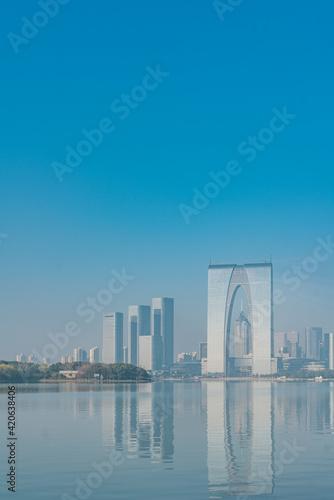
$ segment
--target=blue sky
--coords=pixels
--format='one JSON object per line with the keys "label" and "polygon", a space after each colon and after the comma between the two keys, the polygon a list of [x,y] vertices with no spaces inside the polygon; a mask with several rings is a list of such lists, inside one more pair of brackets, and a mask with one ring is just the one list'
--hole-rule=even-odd
{"label": "blue sky", "polygon": [[[9,237],[0,239],[1,312],[0,316],[1,358],[13,358],[18,351],[28,353],[45,345],[48,333],[61,331],[66,322],[78,320],[76,306],[105,287],[112,271],[124,269],[136,278],[105,309],[125,312],[130,304],[149,304],[152,296],[176,297],[176,352],[197,350],[198,342],[206,338],[207,267],[209,262],[242,263],[273,259],[275,284],[284,290],[287,300],[275,310],[275,330],[303,329],[309,323],[333,331],[332,298],[333,255],[323,262],[293,291],[281,281],[282,274],[314,252],[319,237],[326,239],[333,232],[333,174],[332,147],[333,115],[332,22],[334,5],[328,0],[317,6],[312,1],[244,1],[221,21],[211,1],[149,1],[97,2],[72,0],[60,6],[57,14],[26,43],[19,44],[16,54],[7,35],[11,32],[21,36],[24,16],[30,20],[41,9],[35,0],[6,1],[0,23],[0,49],[3,70],[1,100],[1,204],[0,233]],[[104,117],[113,120],[115,128],[71,173],[65,173],[60,184],[52,166],[54,161],[64,163],[67,145],[73,148],[84,138],[81,131],[95,129]],[[239,161],[242,171],[186,225],[178,206],[183,203],[191,207],[194,187],[201,192],[210,180],[209,172],[223,171],[230,160]],[[274,108],[281,111],[285,108],[296,117],[250,162],[237,152],[240,144],[269,125]],[[168,74],[123,121],[109,106],[142,83],[148,67],[157,68]],[[82,334],[70,344],[68,351],[78,344],[88,347],[101,344],[102,319],[100,313],[90,325],[82,324]]]}

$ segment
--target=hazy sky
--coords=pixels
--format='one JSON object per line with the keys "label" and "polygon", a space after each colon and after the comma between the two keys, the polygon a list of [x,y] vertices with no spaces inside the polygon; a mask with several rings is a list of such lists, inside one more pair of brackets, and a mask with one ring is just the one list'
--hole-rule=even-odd
{"label": "hazy sky", "polygon": [[[108,286],[113,270],[135,276],[104,310],[126,312],[129,304],[150,304],[152,297],[175,297],[176,352],[198,350],[198,342],[206,338],[207,268],[211,258],[213,263],[245,263],[273,259],[275,284],[287,299],[275,309],[275,330],[303,329],[307,323],[333,331],[333,249],[321,252],[322,259],[296,284],[282,282],[282,275],[314,253],[318,238],[334,237],[333,222],[333,25],[334,3],[327,0],[318,5],[308,0],[247,0],[219,17],[211,1],[127,0],[121,2],[73,0],[61,6],[45,26],[34,30],[23,17],[45,25],[45,16],[35,15],[41,8],[35,0],[4,1],[0,23],[1,79],[1,160],[0,279],[1,283],[0,358],[13,359],[16,353],[42,349],[49,340],[46,334],[62,331],[67,321],[77,322],[83,332],[70,343],[64,354],[76,346],[102,346],[102,311],[88,324],[76,307]],[[210,191],[210,173],[228,169],[232,172],[228,186],[211,189],[216,196],[193,207],[193,189]],[[81,144],[83,157],[66,164],[66,147],[76,148],[85,137],[81,130],[90,131],[100,126],[109,131],[91,138],[97,145]],[[66,166],[60,183],[54,170],[55,161]],[[179,209],[188,210],[188,225]]]}

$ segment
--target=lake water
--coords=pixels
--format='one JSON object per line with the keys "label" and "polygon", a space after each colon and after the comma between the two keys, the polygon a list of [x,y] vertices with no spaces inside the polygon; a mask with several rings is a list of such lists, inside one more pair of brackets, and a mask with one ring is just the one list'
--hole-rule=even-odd
{"label": "lake water", "polygon": [[210,381],[193,383],[159,382],[148,384],[55,384],[17,385],[17,483],[15,496],[7,490],[6,477],[9,467],[7,463],[7,385],[0,385],[0,471],[1,475],[0,498],[14,498],[18,500],[46,499],[153,500],[161,499],[176,500],[204,500],[234,497],[240,499],[332,499],[334,495],[334,382],[285,383],[261,381],[257,382],[236,382]]}

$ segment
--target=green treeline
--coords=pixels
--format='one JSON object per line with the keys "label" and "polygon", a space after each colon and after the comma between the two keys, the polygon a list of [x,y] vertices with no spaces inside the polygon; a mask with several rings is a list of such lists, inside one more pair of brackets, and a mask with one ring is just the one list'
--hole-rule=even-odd
{"label": "green treeline", "polygon": [[0,383],[31,383],[40,381],[41,379],[62,380],[66,378],[58,372],[64,370],[74,370],[78,371],[77,379],[93,379],[95,374],[102,375],[104,380],[123,380],[146,381],[151,380],[148,374],[144,369],[136,367],[133,365],[120,363],[110,364],[78,362],[62,364],[58,363],[51,365],[13,362],[0,361]]}

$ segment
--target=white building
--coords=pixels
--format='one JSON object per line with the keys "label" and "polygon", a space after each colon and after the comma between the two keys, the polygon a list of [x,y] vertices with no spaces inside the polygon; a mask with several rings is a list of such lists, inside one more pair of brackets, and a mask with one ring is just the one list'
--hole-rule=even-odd
{"label": "white building", "polygon": [[99,347],[95,347],[91,349],[90,350],[90,357],[89,359],[90,363],[99,363]]}
{"label": "white building", "polygon": [[111,364],[112,363],[123,363],[123,313],[117,312],[112,312],[110,313],[104,313],[103,318],[103,353],[102,357],[103,363]]}

